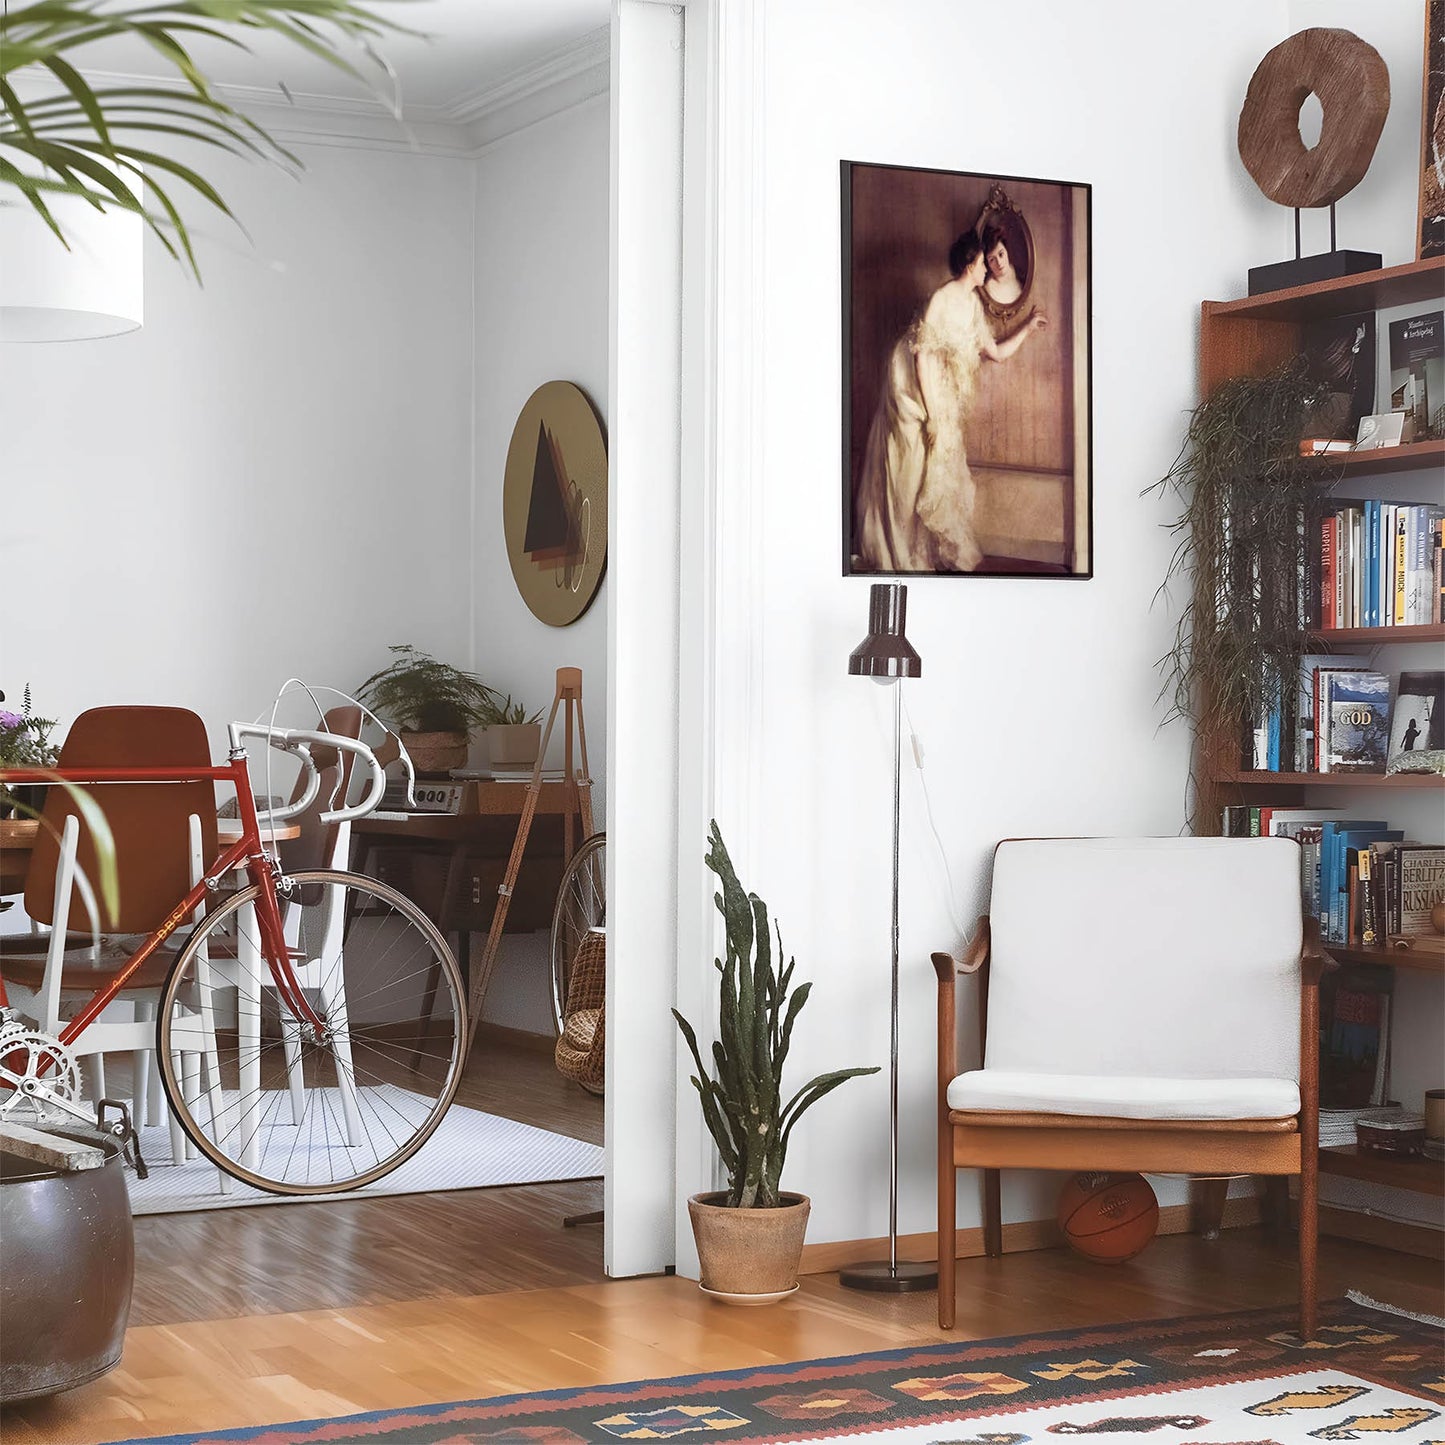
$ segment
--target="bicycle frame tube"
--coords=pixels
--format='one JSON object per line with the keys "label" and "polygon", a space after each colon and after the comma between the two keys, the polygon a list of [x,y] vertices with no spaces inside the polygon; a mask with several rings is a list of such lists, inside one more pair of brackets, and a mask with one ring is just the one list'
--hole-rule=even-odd
{"label": "bicycle frame tube", "polygon": [[[195,885],[146,939],[109,984],[97,991],[58,1036],[66,1044],[81,1034],[119,993],[139,968],[182,926],[209,895],[216,881],[244,862],[250,882],[257,887],[256,913],[263,956],[281,997],[298,1020],[320,1030],[325,1023],[311,1007],[297,981],[285,941],[284,927],[276,898],[274,865],[261,844],[260,829],[244,753],[224,765],[174,768],[0,769],[0,782],[51,784],[61,781],[82,785],[117,783],[154,783],[218,781],[234,785],[242,828],[241,839],[221,852],[202,880]],[[3,980],[0,976],[0,1005],[6,1001]]]}

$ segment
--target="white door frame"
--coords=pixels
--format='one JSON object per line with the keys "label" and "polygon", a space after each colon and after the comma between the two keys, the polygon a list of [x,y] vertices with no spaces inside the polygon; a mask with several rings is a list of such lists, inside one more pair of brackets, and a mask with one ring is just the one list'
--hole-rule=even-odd
{"label": "white door frame", "polygon": [[715,1185],[717,1166],[669,1008],[674,1004],[695,1023],[705,1048],[716,1024],[714,889],[702,859],[708,820],[717,816],[735,854],[751,854],[760,793],[753,745],[760,719],[760,575],[752,540],[760,503],[762,229],[761,0],[614,0],[612,35],[612,327],[609,636],[609,980],[607,1092],[606,1269],[612,1276],[676,1269],[695,1277],[696,1258],[686,1217],[686,1195]]}

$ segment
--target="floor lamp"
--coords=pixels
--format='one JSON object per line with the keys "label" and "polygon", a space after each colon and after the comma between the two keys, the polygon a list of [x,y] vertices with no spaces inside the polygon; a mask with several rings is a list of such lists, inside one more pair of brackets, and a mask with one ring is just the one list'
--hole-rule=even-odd
{"label": "floor lamp", "polygon": [[936,1264],[897,1260],[899,992],[899,878],[901,763],[901,689],[895,685],[902,679],[921,677],[922,659],[905,637],[907,587],[899,583],[876,583],[871,586],[868,637],[849,655],[848,674],[870,677],[882,685],[893,684],[893,777],[890,1092],[889,1259],[862,1263],[840,1270],[840,1283],[853,1288],[881,1292],[901,1292],[931,1289],[937,1286],[938,1274]]}

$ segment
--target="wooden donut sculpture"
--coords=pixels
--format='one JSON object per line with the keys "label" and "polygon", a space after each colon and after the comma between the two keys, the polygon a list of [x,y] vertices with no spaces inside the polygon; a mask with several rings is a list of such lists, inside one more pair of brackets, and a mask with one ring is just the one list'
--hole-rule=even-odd
{"label": "wooden donut sculpture", "polygon": [[[1370,44],[1346,29],[1312,28],[1294,34],[1269,51],[1253,74],[1239,118],[1237,147],[1244,165],[1265,196],[1281,205],[1297,208],[1326,206],[1346,195],[1364,177],[1374,154],[1390,105],[1389,71],[1383,59]],[[1299,110],[1310,93],[1319,97],[1323,115],[1319,142],[1307,148],[1299,129]]]}

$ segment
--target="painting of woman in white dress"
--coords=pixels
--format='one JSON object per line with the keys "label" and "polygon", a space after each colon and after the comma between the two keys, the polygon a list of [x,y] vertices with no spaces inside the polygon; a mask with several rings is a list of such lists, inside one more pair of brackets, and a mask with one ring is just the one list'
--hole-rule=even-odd
{"label": "painting of woman in white dress", "polygon": [[845,401],[844,574],[1091,576],[1089,435],[1088,186],[843,163],[846,397]]}

